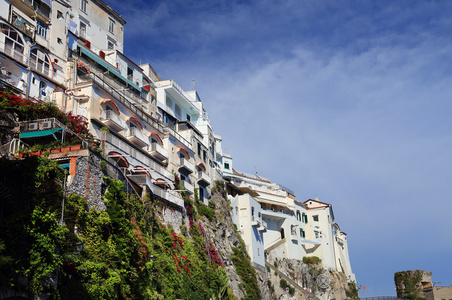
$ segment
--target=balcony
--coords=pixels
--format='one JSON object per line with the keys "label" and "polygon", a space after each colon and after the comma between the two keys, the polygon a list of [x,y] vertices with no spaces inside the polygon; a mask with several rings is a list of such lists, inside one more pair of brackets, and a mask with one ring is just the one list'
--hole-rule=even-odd
{"label": "balcony", "polygon": [[180,183],[182,187],[186,192],[190,194],[194,194],[194,186],[190,183],[184,180],[181,180]]}
{"label": "balcony", "polygon": [[260,226],[258,228],[259,231],[267,231],[267,222],[262,220],[260,220],[261,222]]}
{"label": "balcony", "polygon": [[104,112],[104,113],[101,117],[101,121],[106,125],[116,131],[120,131],[125,129],[126,127],[126,121],[121,118],[115,112],[111,110],[108,110]]}
{"label": "balcony", "polygon": [[260,226],[260,224],[261,220],[258,218],[254,216],[252,216],[252,220],[251,225],[254,226]]}
{"label": "balcony", "polygon": [[164,160],[168,159],[168,150],[167,150],[162,146],[158,143],[154,142],[149,146],[148,152],[155,157],[160,160]]}
{"label": "balcony", "polygon": [[186,172],[191,173],[192,173],[194,169],[194,165],[186,159],[183,157],[181,157],[180,160],[179,169],[185,170]]}
{"label": "balcony", "polygon": [[50,71],[50,66],[49,62],[44,61],[44,59],[38,59],[38,57],[33,53],[30,54],[29,62],[29,66],[36,70],[42,74],[46,76],[51,78],[52,76],[51,72]]}
{"label": "balcony", "polygon": [[141,130],[135,127],[132,127],[127,131],[126,136],[129,140],[142,147],[148,145],[148,141],[149,139],[146,135],[141,132]]}
{"label": "balcony", "polygon": [[199,171],[198,174],[198,183],[204,186],[210,185],[211,180],[210,176],[206,173],[202,171]]}
{"label": "balcony", "polygon": [[295,232],[295,235],[293,232],[291,235],[291,240],[293,241],[297,241],[298,239],[298,237]]}
{"label": "balcony", "polygon": [[11,2],[14,6],[18,7],[25,13],[30,17],[36,16],[35,15],[35,11],[38,15],[38,16],[47,21],[50,19],[50,1],[34,0],[12,0]]}
{"label": "balcony", "polygon": [[154,196],[155,195],[167,201],[177,205],[181,207],[184,207],[184,202],[183,200],[178,193],[174,191],[169,190],[171,191],[166,190],[154,185],[152,189],[153,189]]}

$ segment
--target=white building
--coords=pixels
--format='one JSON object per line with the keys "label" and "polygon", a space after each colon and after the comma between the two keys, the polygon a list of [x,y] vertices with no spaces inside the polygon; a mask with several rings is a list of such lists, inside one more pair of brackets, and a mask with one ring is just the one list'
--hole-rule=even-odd
{"label": "white building", "polygon": [[249,194],[238,194],[234,197],[230,196],[232,210],[231,212],[233,221],[241,235],[245,243],[248,253],[255,268],[258,268],[264,271],[265,269],[264,236],[263,238],[264,233],[267,229],[267,224],[262,218],[262,210],[259,203]]}

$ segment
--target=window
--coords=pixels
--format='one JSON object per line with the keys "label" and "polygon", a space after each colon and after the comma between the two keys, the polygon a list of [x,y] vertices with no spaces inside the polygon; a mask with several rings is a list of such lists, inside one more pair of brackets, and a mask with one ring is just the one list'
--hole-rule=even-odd
{"label": "window", "polygon": [[106,42],[109,43],[107,45],[107,49],[110,50],[114,50],[114,44],[110,41]]}
{"label": "window", "polygon": [[230,166],[229,163],[224,163],[224,168],[228,170],[229,170]]}
{"label": "window", "polygon": [[48,57],[44,52],[37,48],[35,48],[31,50],[30,54],[30,58],[29,63],[30,61],[31,66],[41,73],[42,73],[49,76],[50,66],[50,62]]}
{"label": "window", "polygon": [[205,151],[203,151],[203,158],[204,162],[207,162],[207,152]]}
{"label": "window", "polygon": [[300,221],[301,221],[301,215],[299,210],[297,210],[296,215],[296,219]]}
{"label": "window", "polygon": [[303,223],[308,223],[308,219],[306,214],[304,213],[302,213],[302,219]]}
{"label": "window", "polygon": [[181,119],[181,109],[179,105],[177,104],[175,104],[175,114],[178,119]]}
{"label": "window", "polygon": [[61,38],[57,38],[57,43],[59,44],[63,44],[62,39]]}
{"label": "window", "polygon": [[109,31],[110,33],[114,33],[115,25],[115,21],[111,19],[109,19]]}
{"label": "window", "polygon": [[305,238],[305,231],[304,230],[300,228],[300,237]]}
{"label": "window", "polygon": [[43,23],[38,20],[37,23],[37,34],[44,38],[45,39],[46,39],[47,31],[47,26]]}
{"label": "window", "polygon": [[128,66],[127,72],[127,76],[128,80],[133,82],[133,69],[129,67]]}
{"label": "window", "polygon": [[201,186],[199,189],[199,200],[202,202],[204,202],[205,192],[204,194],[204,190]]}
{"label": "window", "polygon": [[198,148],[197,146],[198,151],[197,151],[200,158],[201,156],[201,150],[202,152],[201,147],[201,145],[198,141],[198,146],[197,144]]}
{"label": "window", "polygon": [[318,231],[314,231],[315,235],[315,237],[316,239],[320,238],[320,233]]}
{"label": "window", "polygon": [[85,38],[86,38],[86,27],[87,27],[85,23],[81,22],[80,23],[80,37]]}
{"label": "window", "polygon": [[313,217],[313,221],[318,222],[319,220],[319,216],[318,215],[314,215]]}
{"label": "window", "polygon": [[190,122],[191,120],[190,114],[189,116],[187,113],[186,118],[186,120]]}
{"label": "window", "polygon": [[63,17],[63,13],[62,12],[58,10],[57,13],[57,17],[58,19],[62,19]]}
{"label": "window", "polygon": [[80,5],[80,10],[85,13],[86,13],[87,5],[87,0],[81,0]]}

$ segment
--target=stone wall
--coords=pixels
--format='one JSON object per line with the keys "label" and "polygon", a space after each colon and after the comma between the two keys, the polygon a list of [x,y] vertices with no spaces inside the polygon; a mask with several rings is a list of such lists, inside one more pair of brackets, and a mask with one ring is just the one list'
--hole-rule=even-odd
{"label": "stone wall", "polygon": [[90,209],[93,208],[96,210],[105,210],[106,207],[102,197],[104,186],[103,173],[100,166],[101,158],[91,153],[87,156],[76,157],[76,173],[67,188],[67,192],[77,194],[86,198]]}

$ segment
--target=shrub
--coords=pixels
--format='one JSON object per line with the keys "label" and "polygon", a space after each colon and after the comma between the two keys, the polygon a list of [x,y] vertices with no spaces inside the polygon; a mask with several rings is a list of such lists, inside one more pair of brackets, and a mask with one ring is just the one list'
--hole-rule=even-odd
{"label": "shrub", "polygon": [[280,282],[280,287],[284,289],[287,287],[288,287],[287,281],[285,279],[281,279]]}
{"label": "shrub", "polygon": [[316,256],[312,256],[308,257],[304,256],[306,257],[303,257],[303,263],[308,264],[316,264],[322,261],[321,260],[320,258]]}

